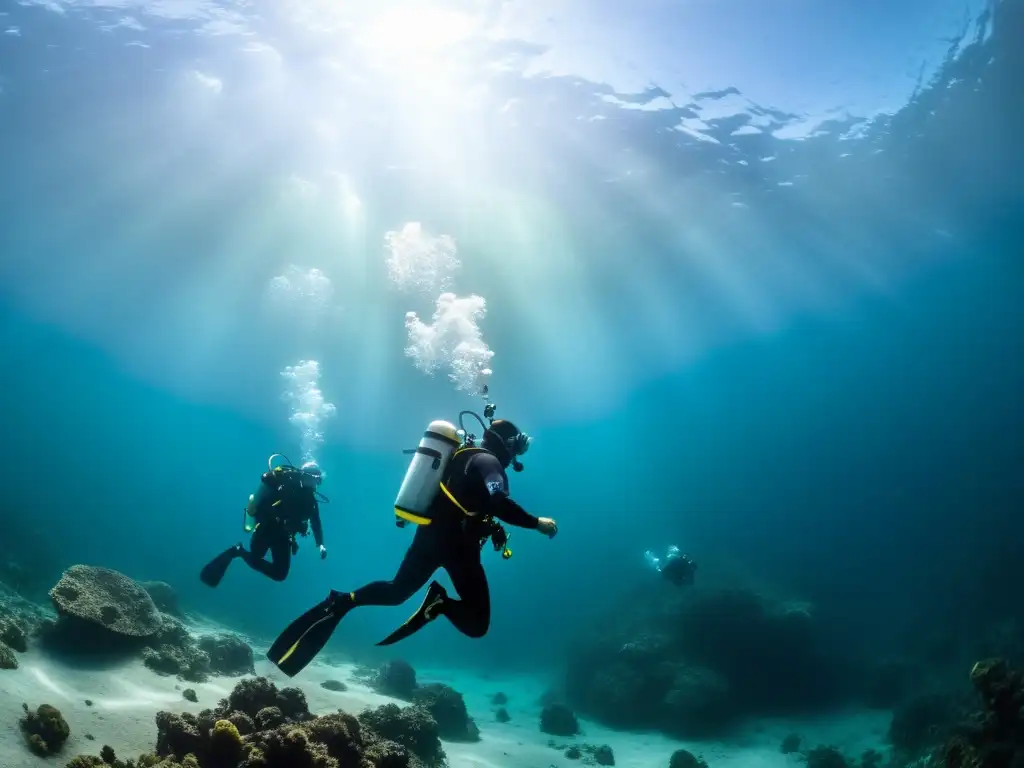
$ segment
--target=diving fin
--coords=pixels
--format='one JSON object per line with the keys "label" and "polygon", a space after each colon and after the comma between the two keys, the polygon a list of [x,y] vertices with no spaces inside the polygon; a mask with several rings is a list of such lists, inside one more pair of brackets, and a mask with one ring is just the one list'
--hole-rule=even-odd
{"label": "diving fin", "polygon": [[378,642],[377,646],[386,646],[391,645],[414,634],[440,615],[443,604],[447,597],[445,589],[437,581],[433,581],[430,586],[423,601],[415,613],[402,625],[382,641]]}
{"label": "diving fin", "polygon": [[338,624],[354,605],[350,595],[332,590],[329,597],[303,614],[291,623],[280,635],[267,652],[267,658],[287,676],[293,677],[312,661],[328,642]]}
{"label": "diving fin", "polygon": [[200,574],[201,581],[211,587],[217,587],[225,575],[228,568],[234,559],[239,556],[241,549],[241,545],[236,545],[221,553],[206,565],[202,570]]}

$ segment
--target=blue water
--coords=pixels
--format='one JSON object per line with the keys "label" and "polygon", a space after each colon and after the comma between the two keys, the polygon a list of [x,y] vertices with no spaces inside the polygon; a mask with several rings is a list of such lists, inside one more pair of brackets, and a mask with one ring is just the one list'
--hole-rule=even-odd
{"label": "blue water", "polygon": [[[482,334],[494,355],[491,388],[500,412],[537,437],[511,492],[528,510],[559,520],[557,539],[516,530],[510,562],[484,551],[495,609],[490,635],[471,642],[442,622],[402,645],[406,657],[435,664],[558,670],[575,629],[652,581],[642,552],[676,543],[710,573],[737,569],[814,603],[836,639],[871,654],[938,612],[980,622],[1011,612],[987,563],[1013,561],[1024,493],[1021,221],[1021,3],[834,3],[793,3],[766,16],[759,2],[648,4],[628,15],[615,3],[558,6],[548,15],[514,4],[451,5],[479,26],[441,52],[385,34],[377,48],[360,48],[358,33],[378,22],[360,17],[349,30],[329,8],[207,3],[88,3],[58,0],[5,5],[0,24],[0,349],[3,355],[2,442],[4,555],[46,571],[83,561],[174,584],[187,606],[267,639],[327,592],[391,576],[411,535],[394,527],[391,506],[411,447],[428,422],[482,402],[438,373],[428,377],[405,355],[407,310],[428,321],[437,295],[396,291],[386,271],[383,235],[413,220],[458,242],[457,293],[486,297]],[[195,574],[213,554],[240,539],[240,512],[271,452],[302,452],[282,394],[281,368],[307,358],[321,361],[320,389],[338,411],[323,422],[325,562],[305,540],[286,583],[274,584],[237,564],[216,592],[200,585]],[[322,270],[334,287],[330,306],[309,323],[309,298],[271,307],[266,286],[291,264]],[[331,646],[365,659],[410,606],[354,612]],[[321,190],[316,200],[286,198],[298,178]]]}

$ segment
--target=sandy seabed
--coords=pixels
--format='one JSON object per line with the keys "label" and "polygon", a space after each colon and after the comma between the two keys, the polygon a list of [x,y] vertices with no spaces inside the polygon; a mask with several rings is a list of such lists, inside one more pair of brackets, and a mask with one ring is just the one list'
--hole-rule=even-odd
{"label": "sandy seabed", "polygon": [[[459,669],[416,668],[420,682],[443,682],[460,691],[480,730],[481,741],[470,744],[443,742],[451,768],[544,768],[582,765],[549,744],[607,744],[612,748],[618,768],[668,768],[670,755],[682,747],[705,759],[711,768],[787,768],[804,764],[799,754],[783,755],[779,748],[783,738],[792,731],[801,735],[804,748],[829,744],[854,757],[871,748],[885,751],[884,740],[890,713],[871,710],[804,720],[764,720],[750,725],[728,741],[682,742],[654,733],[625,733],[580,718],[583,734],[574,738],[552,737],[539,731],[540,698],[546,687],[546,680],[521,676],[481,678]],[[206,683],[186,683],[154,673],[136,660],[105,666],[77,666],[34,649],[18,655],[19,669],[0,671],[0,768],[60,767],[77,753],[96,754],[105,743],[113,747],[120,757],[133,757],[153,750],[156,738],[155,714],[160,710],[197,712],[215,706],[241,678],[217,677]],[[263,643],[250,641],[256,651],[256,672],[280,686],[296,686],[304,691],[313,714],[325,714],[341,709],[353,713],[392,702],[407,704],[375,692],[354,677],[355,665],[316,661],[293,680],[281,675],[260,653]],[[28,752],[18,724],[24,702],[33,708],[46,702],[60,709],[72,729],[62,755],[43,759]],[[509,723],[496,722],[491,698],[498,690],[508,695]],[[337,693],[320,686],[327,679],[345,682],[349,690]],[[181,694],[186,687],[195,689],[199,702],[186,701]]]}

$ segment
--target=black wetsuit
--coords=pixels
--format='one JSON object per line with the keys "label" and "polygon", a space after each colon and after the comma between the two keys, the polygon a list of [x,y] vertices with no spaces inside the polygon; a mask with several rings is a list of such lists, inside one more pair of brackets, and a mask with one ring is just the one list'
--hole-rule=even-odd
{"label": "black wetsuit", "polygon": [[488,631],[491,611],[488,583],[481,562],[482,543],[490,531],[491,517],[521,528],[536,529],[539,521],[509,497],[507,474],[495,454],[482,450],[472,450],[456,454],[445,474],[445,486],[465,509],[478,514],[470,518],[442,492],[438,493],[427,516],[433,521],[427,525],[419,525],[395,577],[391,581],[374,581],[352,592],[353,605],[397,606],[405,602],[426,585],[438,568],[445,568],[460,599],[445,599],[442,612],[460,632],[470,637],[481,637]]}
{"label": "black wetsuit", "polygon": [[[291,556],[298,549],[294,541],[294,536],[307,534],[307,526],[312,529],[315,543],[319,548],[323,543],[323,535],[318,503],[313,488],[304,486],[295,478],[289,475],[282,476],[273,472],[265,472],[260,480],[272,490],[263,500],[255,516],[258,525],[251,538],[249,550],[242,549],[238,554],[250,567],[276,581],[283,581],[289,573]],[[269,550],[271,561],[263,559]]]}
{"label": "black wetsuit", "polygon": [[680,555],[669,556],[661,570],[664,577],[675,586],[688,586],[694,582],[694,572],[696,567],[686,556]]}

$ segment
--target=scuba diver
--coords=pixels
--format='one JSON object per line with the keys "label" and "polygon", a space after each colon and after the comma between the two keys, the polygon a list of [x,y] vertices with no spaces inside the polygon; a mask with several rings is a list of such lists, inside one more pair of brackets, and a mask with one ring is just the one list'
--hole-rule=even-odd
{"label": "scuba diver", "polygon": [[696,565],[686,555],[682,554],[677,546],[673,545],[668,547],[664,560],[657,557],[649,550],[644,553],[645,559],[649,566],[660,573],[672,584],[677,587],[692,585],[695,577]]}
{"label": "scuba diver", "polygon": [[510,498],[506,468],[524,469],[519,459],[529,448],[531,438],[507,420],[493,420],[495,406],[488,402],[484,410],[488,423],[471,411],[460,412],[459,424],[467,413],[477,419],[485,430],[479,447],[474,436],[446,421],[431,422],[412,458],[394,506],[397,526],[403,527],[412,521],[418,528],[393,580],[375,581],[350,592],[331,591],[327,598],[291,623],[273,644],[266,656],[285,674],[292,677],[310,663],[328,641],[341,619],[356,606],[400,606],[422,588],[439,568],[445,568],[460,599],[451,598],[441,584],[432,580],[422,603],[410,619],[377,645],[387,646],[408,637],[439,616],[444,616],[464,635],[478,639],[488,631],[491,611],[489,589],[480,554],[488,539],[505,560],[511,556],[507,534],[498,521],[518,527],[537,530],[552,539],[558,531],[554,519],[533,516]]}
{"label": "scuba diver", "polygon": [[[322,470],[313,460],[296,467],[280,454],[273,454],[268,461],[268,471],[262,475],[256,492],[251,495],[243,515],[243,529],[252,534],[248,551],[239,543],[222,552],[202,569],[200,579],[210,587],[216,587],[221,581],[231,563],[237,558],[243,559],[249,567],[276,581],[283,581],[289,573],[291,558],[298,550],[297,535],[306,536],[310,527],[321,558],[326,558],[327,550],[323,543],[323,534],[318,505],[329,500],[317,490],[322,482]],[[274,465],[275,458],[282,458],[286,463]],[[269,563],[264,557],[269,550],[271,557]]]}

